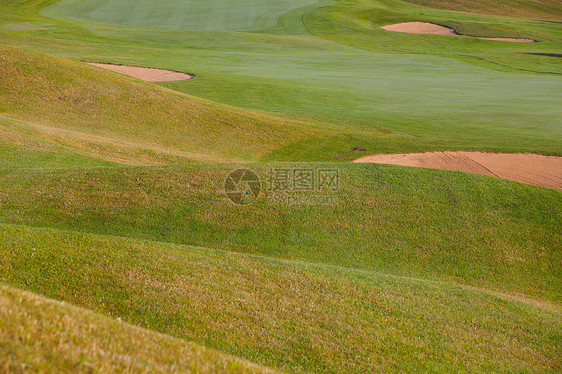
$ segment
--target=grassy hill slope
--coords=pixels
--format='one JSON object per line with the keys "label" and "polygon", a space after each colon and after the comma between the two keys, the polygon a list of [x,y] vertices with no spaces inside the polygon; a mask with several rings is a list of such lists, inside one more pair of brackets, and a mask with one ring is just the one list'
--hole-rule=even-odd
{"label": "grassy hill slope", "polygon": [[[326,161],[359,145],[374,153],[453,149],[562,154],[560,68],[562,32],[555,22],[445,11],[394,0],[307,1],[267,1],[255,14],[246,12],[255,0],[196,2],[209,10],[208,29],[223,31],[187,31],[186,14],[174,10],[179,0],[161,0],[152,28],[166,23],[172,30],[112,26],[94,22],[143,23],[154,1],[89,1],[59,3],[75,19],[56,13],[56,0],[0,0],[0,318],[0,369],[26,364],[65,370],[72,364],[85,371],[109,358],[108,370],[262,371],[265,367],[296,372],[382,373],[395,372],[561,372],[562,355],[562,192],[472,174],[381,165],[281,161]],[[339,189],[311,193],[331,197],[330,204],[296,204],[272,201],[269,177],[278,169],[336,169],[340,179]],[[458,37],[390,33],[379,28],[385,23],[425,21],[447,25],[466,35],[533,37],[541,43],[513,44]],[[83,60],[167,68],[197,74],[194,80],[155,85],[86,65]],[[228,173],[243,165],[256,171],[264,184],[261,198],[251,206],[236,206],[226,199],[223,189]],[[221,18],[220,9],[235,4],[237,9]],[[224,32],[247,25],[253,32]],[[45,299],[61,300],[92,312]],[[225,353],[264,365],[255,366]]]}
{"label": "grassy hill slope", "polygon": [[[513,68],[524,71],[561,73],[555,56],[560,50],[562,39],[561,29],[556,22],[489,15],[454,12],[425,7],[413,6],[402,1],[389,0],[385,1],[355,0],[352,5],[339,3],[329,6],[316,9],[306,14],[304,20],[308,30],[314,35],[370,50],[383,51],[409,52],[452,57],[481,64],[487,62],[487,67],[506,70]],[[381,30],[380,26],[411,21],[429,22],[453,28],[459,35],[482,37],[525,37],[539,41],[539,43],[512,43],[454,36],[409,34]],[[555,53],[550,59],[531,54],[535,49]]]}
{"label": "grassy hill slope", "polygon": [[47,139],[39,131],[33,131],[33,127],[25,123],[4,118],[0,115],[0,168],[34,168],[57,167],[65,168],[74,167],[94,167],[115,165],[115,163],[109,161],[103,160],[104,156],[100,154],[93,154],[87,151],[72,147],[67,147]]}
{"label": "grassy hill slope", "polygon": [[263,113],[238,109],[192,97],[87,65],[9,47],[0,47],[0,83],[3,88],[0,92],[0,118],[19,120],[12,122],[12,130],[32,132],[40,139],[53,141],[59,144],[125,163],[164,163],[194,160],[200,161],[253,160],[284,144],[303,139],[319,131],[296,120],[289,120]]}
{"label": "grassy hill slope", "polygon": [[120,318],[125,321],[231,353],[268,366],[292,371],[339,372],[343,373],[437,371],[474,372],[555,372],[560,369],[560,357],[562,320],[560,314],[514,300],[447,284],[296,262],[281,261],[220,251],[1,224],[0,237],[0,280],[9,284]]}
{"label": "grassy hill slope", "polygon": [[562,21],[562,3],[556,0],[512,0],[506,1],[486,0],[406,0],[405,1],[433,8],[439,8],[458,11],[469,12],[493,14],[528,18],[554,20]]}
{"label": "grassy hill slope", "polygon": [[[3,20],[9,26],[14,22],[53,27],[42,31],[0,31],[2,43],[79,60],[91,60],[167,68],[195,73],[197,78],[189,81],[161,84],[169,88],[235,106],[278,113],[295,119],[301,135],[292,138],[282,131],[263,135],[259,141],[271,142],[260,150],[246,151],[247,143],[231,145],[226,158],[247,159],[326,161],[354,146],[360,146],[372,152],[400,152],[438,150],[479,150],[513,152],[517,151],[559,154],[562,142],[559,131],[560,113],[560,65],[556,57],[560,52],[561,33],[557,23],[462,13],[420,7],[394,0],[380,1],[359,1],[328,6],[315,6],[283,15],[278,26],[258,33],[200,32],[122,28],[88,23],[72,23],[40,16],[37,5],[28,5],[29,13],[19,10],[20,18]],[[468,35],[493,36],[521,36],[539,39],[541,43],[505,43],[470,38],[394,33],[379,29],[382,24],[415,20],[446,24]],[[209,151],[192,140],[182,142],[185,151],[204,154]],[[273,119],[260,122],[270,128]],[[245,134],[254,134],[249,126]],[[322,124],[321,131],[315,131],[318,124]],[[217,141],[216,146],[220,147],[225,143]]]}
{"label": "grassy hill slope", "polygon": [[[337,165],[341,178],[341,189],[334,194],[337,200],[330,204],[313,206],[272,202],[264,197],[251,206],[236,206],[226,199],[223,191],[226,175],[237,167],[232,165],[180,167],[133,168],[99,168],[87,170],[31,170],[2,172],[0,180],[0,221],[139,238],[200,246],[379,271],[392,274],[440,280],[480,287],[562,305],[562,234],[562,192],[466,173],[377,165]],[[264,193],[272,195],[267,175],[276,168],[334,168],[334,164],[254,164],[248,166],[258,173],[263,183]]]}
{"label": "grassy hill slope", "polygon": [[0,370],[4,372],[70,372],[89,373],[93,372],[114,373],[132,372],[139,373],[161,373],[184,372],[211,373],[269,373],[273,371],[227,355],[175,338],[144,329],[86,310],[0,284]]}

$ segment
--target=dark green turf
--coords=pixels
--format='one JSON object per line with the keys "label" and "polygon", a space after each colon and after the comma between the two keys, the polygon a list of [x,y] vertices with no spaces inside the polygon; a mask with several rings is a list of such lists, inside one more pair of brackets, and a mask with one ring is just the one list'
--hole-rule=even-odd
{"label": "dark green turf", "polygon": [[277,168],[335,168],[334,164],[254,164],[249,166],[261,176],[264,190],[260,200],[251,206],[236,206],[225,198],[223,185],[227,174],[237,166],[162,168],[108,168],[86,171],[4,172],[0,181],[2,191],[0,221],[140,238],[338,265],[408,276],[450,281],[538,299],[559,304],[562,300],[559,278],[562,274],[561,261],[562,202],[560,191],[524,185],[494,178],[463,173],[377,165],[338,165],[341,176],[341,190],[334,193],[327,191],[303,193],[303,196],[335,196],[327,205],[273,203],[265,197],[273,192],[267,174]]}

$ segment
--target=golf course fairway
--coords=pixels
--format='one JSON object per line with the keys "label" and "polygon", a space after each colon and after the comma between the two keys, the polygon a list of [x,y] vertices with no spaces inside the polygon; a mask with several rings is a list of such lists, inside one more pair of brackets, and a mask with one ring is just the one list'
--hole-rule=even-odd
{"label": "golf course fairway", "polygon": [[429,0],[0,0],[0,372],[395,373],[557,373],[562,371],[562,7],[559,1]]}

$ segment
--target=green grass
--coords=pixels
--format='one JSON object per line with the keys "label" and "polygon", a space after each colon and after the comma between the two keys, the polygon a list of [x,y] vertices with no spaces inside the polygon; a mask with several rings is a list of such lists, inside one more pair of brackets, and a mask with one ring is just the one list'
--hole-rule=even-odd
{"label": "green grass", "polygon": [[137,327],[96,313],[4,285],[0,285],[0,369],[4,372],[80,372],[86,373],[95,372],[114,373],[133,372],[160,373],[183,372],[212,373],[252,373],[273,371],[221,353],[175,338]]}
{"label": "green grass", "polygon": [[[560,28],[557,22],[498,16],[453,12],[429,8],[412,6],[398,1],[356,1],[356,6],[347,6],[339,3],[332,6],[320,8],[305,15],[304,21],[308,29],[312,34],[348,45],[381,52],[386,51],[434,55],[448,57],[506,71],[512,70],[555,73],[560,74],[560,67],[555,65],[557,61],[542,59],[528,58],[523,54],[531,49],[550,49],[559,51],[561,39]],[[540,43],[514,43],[436,35],[420,35],[392,32],[379,29],[384,25],[411,21],[424,21],[443,25],[453,28],[460,34],[467,36],[490,37],[525,37],[537,40]]]}
{"label": "green grass", "polygon": [[[116,235],[185,244],[378,271],[397,275],[438,280],[484,288],[562,306],[561,228],[562,202],[560,191],[523,185],[494,178],[463,173],[377,165],[340,164],[341,190],[337,192],[337,204],[302,206],[270,203],[264,196],[255,204],[245,207],[234,206],[223,194],[223,182],[234,165],[151,168],[102,168],[88,170],[28,171],[3,172],[0,182],[0,221],[109,235]],[[281,167],[296,168],[296,164],[254,164],[248,166],[257,171],[263,181],[264,193],[269,189],[267,179],[270,168]],[[306,164],[311,168],[334,167],[334,164]]]}
{"label": "green grass", "polygon": [[562,21],[562,5],[559,1],[543,0],[534,1],[524,0],[501,0],[497,1],[483,0],[404,0],[406,1],[432,8],[439,8],[467,12],[483,13],[509,16]]}
{"label": "green grass", "polygon": [[255,160],[286,143],[320,134],[330,133],[330,130],[321,132],[310,123],[283,118],[260,112],[238,109],[181,94],[163,88],[82,64],[7,47],[0,47],[1,75],[0,79],[3,89],[0,93],[0,116],[19,121],[11,121],[11,128],[19,132],[30,132],[41,140],[54,142],[91,155],[123,163],[145,164],[196,161]]}
{"label": "green grass", "polygon": [[[473,150],[562,154],[561,112],[562,35],[555,3],[518,0],[516,5],[491,1],[425,2],[435,9],[397,0],[301,1],[239,1],[160,1],[99,0],[0,0],[0,283],[0,339],[0,370],[26,364],[36,370],[129,371],[263,371],[265,367],[293,372],[560,372],[562,341],[562,192],[472,174],[382,165],[327,163],[357,145],[373,153]],[[253,205],[241,207],[228,202],[223,192],[226,174],[243,165],[257,171],[265,185],[271,168],[338,168],[341,184],[331,205],[273,204],[264,195]],[[196,74],[193,80],[154,85],[84,64],[84,60],[165,68]],[[538,43],[503,43],[464,37],[392,33],[380,29],[381,25],[410,21],[435,22],[470,36],[534,38]],[[41,297],[68,302],[60,305]]]}
{"label": "green grass", "polygon": [[[197,31],[137,29],[74,21],[65,22],[35,13],[18,13],[23,18],[55,29],[40,31],[4,32],[0,37],[3,43],[74,59],[153,66],[196,73],[196,80],[162,84],[172,89],[247,109],[271,111],[306,123],[323,124],[325,131],[298,139],[286,139],[285,135],[266,137],[276,144],[263,152],[242,157],[248,159],[326,161],[353,146],[362,146],[372,152],[402,152],[432,150],[474,150],[560,154],[562,142],[560,134],[560,64],[555,56],[561,52],[561,31],[557,23],[495,16],[453,12],[421,7],[393,0],[380,1],[356,1],[331,5],[327,2],[298,9],[281,17],[276,27],[254,32]],[[429,21],[448,25],[468,34],[484,36],[520,36],[538,39],[540,43],[507,43],[455,37],[393,33],[381,30],[380,25],[414,20]],[[239,21],[241,16],[235,12],[233,22]]]}
{"label": "green grass", "polygon": [[0,168],[8,169],[15,168],[40,168],[51,167],[65,168],[74,167],[78,168],[108,166],[117,164],[103,160],[72,148],[59,145],[48,140],[44,140],[36,133],[32,131],[24,131],[30,128],[23,123],[3,118],[0,118]]}
{"label": "green grass", "polygon": [[17,226],[3,225],[0,231],[0,278],[3,282],[117,317],[127,322],[238,355],[268,366],[295,372],[337,372],[354,373],[377,372],[555,372],[560,370],[561,327],[562,320],[559,314],[508,298],[447,284],[333,267],[255,257],[220,251]]}
{"label": "green grass", "polygon": [[43,14],[50,16],[61,16],[131,27],[158,29],[187,30],[222,30],[226,31],[259,30],[274,26],[279,17],[297,8],[316,3],[317,0],[195,0],[188,1],[173,0],[157,3],[151,0],[88,0],[84,1],[68,0],[63,0],[48,8]]}

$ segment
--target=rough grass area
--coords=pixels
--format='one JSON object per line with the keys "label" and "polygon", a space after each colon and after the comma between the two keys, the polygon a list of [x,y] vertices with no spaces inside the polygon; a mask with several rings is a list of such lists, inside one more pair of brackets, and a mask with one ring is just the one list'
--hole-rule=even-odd
{"label": "rough grass area", "polygon": [[[426,7],[399,0],[159,0],[0,0],[0,371],[129,371],[258,372],[268,368],[300,373],[442,373],[561,373],[562,365],[562,192],[479,175],[387,165],[350,164],[351,157],[330,161],[358,146],[373,154],[453,150],[562,154],[561,112],[562,92],[562,32],[556,11],[559,2],[469,0],[439,2],[440,7],[466,8],[469,13]],[[306,173],[327,169],[339,172],[339,188],[297,192],[305,203],[271,199],[271,179],[293,169]],[[224,186],[228,173],[243,165],[256,171],[263,183],[263,193],[255,204],[240,207],[225,199]],[[83,61],[152,67],[192,73],[195,80],[152,84],[87,65]],[[383,25],[412,21],[433,22],[469,36],[531,38],[537,43],[510,43],[458,36],[397,34],[381,29]],[[190,11],[203,12],[207,16],[194,18]],[[413,0],[435,6],[434,0]]]}
{"label": "rough grass area", "polygon": [[342,373],[389,372],[556,372],[560,370],[560,359],[562,318],[560,314],[510,299],[447,284],[331,267],[261,258],[219,251],[18,226],[0,225],[0,279],[9,284],[123,319],[127,322],[219,349],[271,367],[297,372],[338,372]]}
{"label": "rough grass area", "polygon": [[24,123],[4,118],[0,116],[0,168],[6,169],[17,168],[36,168],[55,167],[60,168],[79,167],[94,167],[116,165],[115,163],[102,160],[103,156],[98,154],[94,154],[74,148],[66,147],[44,138],[40,133]]}
{"label": "rough grass area", "polygon": [[438,8],[466,12],[482,13],[538,19],[542,19],[562,21],[562,3],[556,0],[459,0],[404,0],[412,3],[433,8]]}
{"label": "rough grass area", "polygon": [[[227,200],[223,192],[226,175],[238,166],[151,168],[110,168],[86,170],[30,171],[2,172],[0,180],[0,221],[132,237],[215,248],[379,271],[392,274],[455,282],[562,305],[562,223],[562,192],[473,174],[380,165],[338,165],[341,176],[341,187],[334,205],[295,205],[269,203],[264,196],[252,206],[239,207]],[[248,166],[258,172],[267,190],[269,172],[276,168],[333,168],[335,164],[256,164]]]}
{"label": "rough grass area", "polygon": [[0,285],[0,371],[13,373],[22,372],[28,373],[59,372],[90,373],[94,372],[107,373],[162,373],[185,372],[208,373],[273,373],[274,371],[182,340],[137,327],[96,313],[4,285]]}
{"label": "rough grass area", "polygon": [[47,140],[114,161],[125,163],[151,164],[194,160],[201,161],[249,160],[256,159],[289,142],[305,138],[316,132],[314,128],[304,126],[302,122],[280,118],[268,114],[234,108],[192,97],[83,64],[8,47],[0,47],[0,83],[3,89],[0,93],[0,115],[25,122],[20,130],[34,131],[38,137]]}

